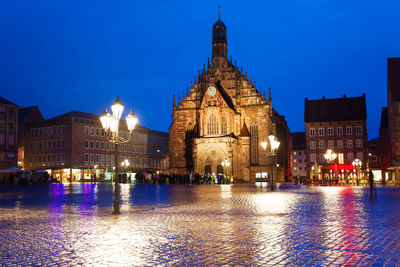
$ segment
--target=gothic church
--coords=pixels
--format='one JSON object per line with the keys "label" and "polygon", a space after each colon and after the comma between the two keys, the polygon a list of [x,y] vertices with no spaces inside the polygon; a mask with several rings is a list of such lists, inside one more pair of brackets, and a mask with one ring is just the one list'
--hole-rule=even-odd
{"label": "gothic church", "polygon": [[[190,172],[203,174],[210,173],[222,173],[244,181],[255,181],[261,173],[269,175],[273,172],[275,181],[282,181],[290,175],[289,161],[289,131],[284,117],[279,115],[272,107],[271,90],[267,98],[261,90],[256,88],[256,82],[251,80],[244,71],[236,66],[236,60],[232,63],[232,57],[227,58],[227,28],[219,17],[212,30],[212,60],[203,68],[187,90],[177,101],[173,98],[173,121],[169,130],[169,164],[171,173],[185,174]],[[275,159],[265,153],[260,143],[268,138],[271,134],[275,135],[281,143],[278,153],[278,164],[275,164]]]}

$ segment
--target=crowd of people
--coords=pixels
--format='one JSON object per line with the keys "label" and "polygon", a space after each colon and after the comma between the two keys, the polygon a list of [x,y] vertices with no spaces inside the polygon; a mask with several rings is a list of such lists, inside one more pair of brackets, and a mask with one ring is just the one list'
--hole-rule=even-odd
{"label": "crowd of people", "polygon": [[139,183],[165,184],[228,184],[233,183],[233,177],[228,176],[221,174],[207,174],[203,175],[195,173],[195,174],[192,173],[183,175],[181,174],[154,174],[151,176],[147,175],[143,175],[143,173],[138,173],[136,176],[136,182]]}
{"label": "crowd of people", "polygon": [[37,184],[42,184],[54,182],[51,176],[46,172],[30,171],[31,172],[24,171],[22,172],[21,172],[0,173],[0,184],[18,185]]}

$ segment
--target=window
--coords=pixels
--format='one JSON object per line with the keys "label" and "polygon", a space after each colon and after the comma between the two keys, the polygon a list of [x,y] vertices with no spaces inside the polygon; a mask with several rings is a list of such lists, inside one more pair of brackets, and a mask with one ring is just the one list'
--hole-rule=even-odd
{"label": "window", "polygon": [[103,155],[101,155],[101,165],[104,166],[105,160],[105,156]]}
{"label": "window", "polygon": [[89,141],[87,140],[85,140],[85,148],[88,149],[89,147]]}
{"label": "window", "polygon": [[[225,112],[222,116],[221,127],[221,133],[223,134],[227,134],[227,120]],[[156,138],[156,143],[158,143],[158,138]]]}
{"label": "window", "polygon": [[96,163],[97,165],[100,161],[100,155],[98,154],[96,154],[95,160],[96,158]]}
{"label": "window", "polygon": [[310,149],[316,149],[316,141],[310,141]]}
{"label": "window", "polygon": [[343,135],[343,128],[342,127],[338,127],[337,130],[337,135]]}
{"label": "window", "polygon": [[333,128],[329,128],[327,129],[328,135],[329,136],[333,136]]}
{"label": "window", "polygon": [[106,145],[106,149],[108,152],[109,148],[109,143],[107,141]]}
{"label": "window", "polygon": [[325,155],[326,154],[319,154],[319,162],[322,163],[326,162]]}
{"label": "window", "polygon": [[361,135],[362,133],[362,127],[360,126],[356,126],[355,129],[357,135]]}
{"label": "window", "polygon": [[302,163],[302,159],[299,159],[299,163]]}
{"label": "window", "polygon": [[91,127],[91,135],[94,136],[95,134],[95,128],[93,127]]}
{"label": "window", "polygon": [[88,165],[89,163],[89,154],[85,154],[85,165]]}
{"label": "window", "polygon": [[213,135],[218,134],[218,122],[215,114],[211,114],[208,118],[207,123],[207,134]]}
{"label": "window", "polygon": [[357,139],[356,142],[356,147],[358,148],[362,148],[363,146],[362,139]]}
{"label": "window", "polygon": [[347,126],[346,129],[346,135],[352,135],[352,127],[351,126]]}
{"label": "window", "polygon": [[294,171],[297,171],[297,167],[294,167]]}
{"label": "window", "polygon": [[90,149],[94,149],[94,141],[90,141]]}
{"label": "window", "polygon": [[353,146],[353,140],[347,140],[347,148],[352,148]]}
{"label": "window", "polygon": [[9,128],[10,130],[14,130],[14,122],[9,122]]}
{"label": "window", "polygon": [[110,164],[110,155],[106,155],[106,166],[109,166]]}
{"label": "window", "polygon": [[373,155],[370,157],[371,161],[372,162],[377,162],[377,156],[375,155]]}
{"label": "window", "polygon": [[87,126],[85,126],[85,134],[88,135],[89,135],[89,127]]}
{"label": "window", "polygon": [[105,143],[103,142],[101,142],[101,150],[104,150],[104,147]]}
{"label": "window", "polygon": [[357,158],[362,161],[363,161],[363,152],[357,152]]}
{"label": "window", "polygon": [[10,116],[14,116],[14,109],[10,108],[9,110],[9,114]]}
{"label": "window", "polygon": [[96,128],[96,136],[100,136],[100,129],[98,128]]}
{"label": "window", "polygon": [[311,162],[315,162],[316,160],[316,154],[311,154],[310,156],[310,160]]}
{"label": "window", "polygon": [[343,153],[339,153],[338,156],[338,163],[340,164],[344,164],[344,157]]}
{"label": "window", "polygon": [[347,161],[352,162],[354,158],[353,159],[353,154],[354,153],[351,152],[347,153]]}
{"label": "window", "polygon": [[294,154],[292,155],[296,155],[296,151],[292,153]]}
{"label": "window", "polygon": [[93,164],[94,164],[94,154],[90,154],[90,163]]}
{"label": "window", "polygon": [[328,143],[328,148],[334,148],[334,140],[329,140]]}
{"label": "window", "polygon": [[100,142],[98,141],[96,141],[96,149],[100,149]]}
{"label": "window", "polygon": [[323,141],[319,141],[319,149],[324,149],[325,147],[325,142]]}
{"label": "window", "polygon": [[315,137],[315,129],[313,128],[312,127],[309,131],[309,136],[313,137],[314,135]]}
{"label": "window", "polygon": [[337,148],[343,148],[343,140],[337,140]]}
{"label": "window", "polygon": [[319,128],[318,131],[319,136],[324,136],[324,128]]}
{"label": "window", "polygon": [[294,163],[297,163],[297,161],[298,160],[294,159]]}
{"label": "window", "polygon": [[9,135],[8,138],[8,144],[11,146],[13,146],[15,141],[14,140],[14,136],[13,135]]}

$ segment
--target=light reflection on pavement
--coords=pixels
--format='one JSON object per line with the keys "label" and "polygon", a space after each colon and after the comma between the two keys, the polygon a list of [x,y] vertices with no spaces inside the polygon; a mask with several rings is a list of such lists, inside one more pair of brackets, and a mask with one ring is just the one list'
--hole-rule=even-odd
{"label": "light reflection on pavement", "polygon": [[0,186],[0,265],[91,265],[95,266],[192,265],[332,265],[379,265],[395,266],[400,264],[400,188],[377,188],[378,197],[371,199],[368,188],[356,187],[326,187],[282,186],[277,192],[269,192],[265,186],[243,185],[121,185],[121,215],[112,215],[113,193],[111,184],[80,184],[76,183],[20,187]]}

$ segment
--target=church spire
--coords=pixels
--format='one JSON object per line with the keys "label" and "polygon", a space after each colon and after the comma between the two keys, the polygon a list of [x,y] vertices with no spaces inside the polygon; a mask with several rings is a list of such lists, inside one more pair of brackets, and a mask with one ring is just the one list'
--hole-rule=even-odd
{"label": "church spire", "polygon": [[224,23],[221,21],[220,16],[220,9],[218,12],[218,20],[214,23],[213,27],[213,31],[212,52],[212,58],[214,61],[214,58],[218,57],[227,58],[227,29]]}

